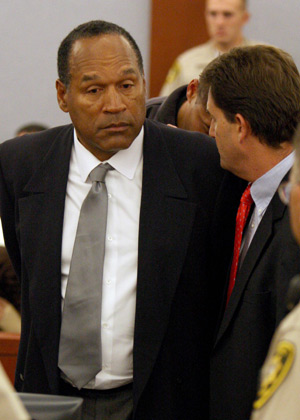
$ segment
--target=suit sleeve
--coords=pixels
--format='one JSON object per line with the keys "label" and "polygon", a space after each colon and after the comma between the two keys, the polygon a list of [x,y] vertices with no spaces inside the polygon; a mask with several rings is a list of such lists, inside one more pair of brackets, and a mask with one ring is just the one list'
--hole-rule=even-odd
{"label": "suit sleeve", "polygon": [[21,259],[18,241],[16,231],[15,208],[12,185],[9,185],[6,175],[3,171],[3,165],[4,159],[8,159],[3,152],[3,147],[1,144],[0,149],[0,207],[2,224],[5,242],[6,247],[14,268],[17,275],[20,280],[21,268]]}

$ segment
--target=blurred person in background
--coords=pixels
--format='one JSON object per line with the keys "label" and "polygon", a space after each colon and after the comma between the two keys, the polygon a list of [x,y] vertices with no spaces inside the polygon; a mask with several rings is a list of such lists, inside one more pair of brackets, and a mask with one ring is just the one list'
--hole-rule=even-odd
{"label": "blurred person in background", "polygon": [[160,96],[167,96],[177,88],[187,83],[201,73],[207,64],[219,55],[230,50],[231,48],[239,46],[244,46],[257,44],[257,42],[248,39],[243,36],[243,28],[250,18],[247,8],[247,0],[206,0],[205,15],[207,29],[210,38],[208,42],[189,49],[178,56],[170,69],[160,92]]}
{"label": "blurred person in background", "polygon": [[16,131],[15,135],[18,136],[22,136],[26,134],[29,134],[39,132],[47,129],[49,128],[45,125],[37,123],[29,123],[18,128]]}

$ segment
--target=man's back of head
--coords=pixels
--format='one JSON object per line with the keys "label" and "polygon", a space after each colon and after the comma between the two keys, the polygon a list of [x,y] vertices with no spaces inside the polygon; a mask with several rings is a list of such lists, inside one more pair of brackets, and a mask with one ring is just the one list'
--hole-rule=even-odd
{"label": "man's back of head", "polygon": [[[291,140],[295,129],[300,119],[300,77],[296,66],[291,56],[282,50],[268,46],[254,46],[252,47],[236,48],[216,59],[208,65],[201,76],[202,81],[210,86],[208,101],[208,109],[212,116],[210,134],[216,138],[221,156],[221,164],[239,176],[253,182],[291,152]],[[224,145],[226,137],[231,146],[225,152]],[[237,154],[233,156],[232,150],[235,146]],[[223,159],[226,153],[227,160]],[[224,128],[227,124],[226,134]],[[230,150],[231,156],[227,156]],[[228,130],[230,130],[230,140]]]}

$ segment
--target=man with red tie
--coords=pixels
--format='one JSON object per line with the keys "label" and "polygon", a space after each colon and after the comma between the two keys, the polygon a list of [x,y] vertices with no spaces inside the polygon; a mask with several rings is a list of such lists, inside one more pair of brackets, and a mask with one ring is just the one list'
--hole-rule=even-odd
{"label": "man with red tie", "polygon": [[290,232],[288,209],[279,199],[277,189],[290,170],[293,163],[292,137],[300,117],[300,78],[299,73],[291,57],[283,51],[269,46],[255,46],[235,49],[219,57],[209,64],[201,76],[203,82],[210,85],[207,107],[212,119],[210,134],[216,139],[221,161],[221,166],[246,181],[246,189],[242,197],[236,219],[234,247],[231,266],[229,270],[227,289],[224,294],[224,308],[214,346],[211,362],[211,420],[245,420],[249,418],[256,391],[258,374],[265,358],[270,341],[275,328],[284,315],[283,300],[289,281],[300,269],[299,249]]}

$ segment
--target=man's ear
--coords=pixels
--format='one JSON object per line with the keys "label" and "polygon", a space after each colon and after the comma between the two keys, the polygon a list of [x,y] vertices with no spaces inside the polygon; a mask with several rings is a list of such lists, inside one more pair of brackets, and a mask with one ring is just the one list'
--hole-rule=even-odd
{"label": "man's ear", "polygon": [[237,125],[237,128],[239,137],[239,141],[242,143],[251,133],[251,128],[249,122],[240,114],[236,114],[235,117],[235,121]]}
{"label": "man's ear", "polygon": [[194,79],[192,80],[191,80],[187,87],[186,95],[188,102],[190,102],[194,99],[196,98],[197,94],[198,87],[199,83],[199,80],[198,79]]}
{"label": "man's ear", "polygon": [[249,20],[251,16],[249,12],[245,10],[243,13],[243,25],[245,25]]}
{"label": "man's ear", "polygon": [[65,85],[58,79],[56,81],[57,99],[59,106],[63,112],[68,112],[67,99],[67,89]]}
{"label": "man's ear", "polygon": [[291,226],[293,234],[297,241],[300,246],[300,186],[299,184],[295,184],[292,188],[293,189],[292,193],[293,195],[292,199],[290,201],[290,209],[289,207],[290,213],[290,218]]}

